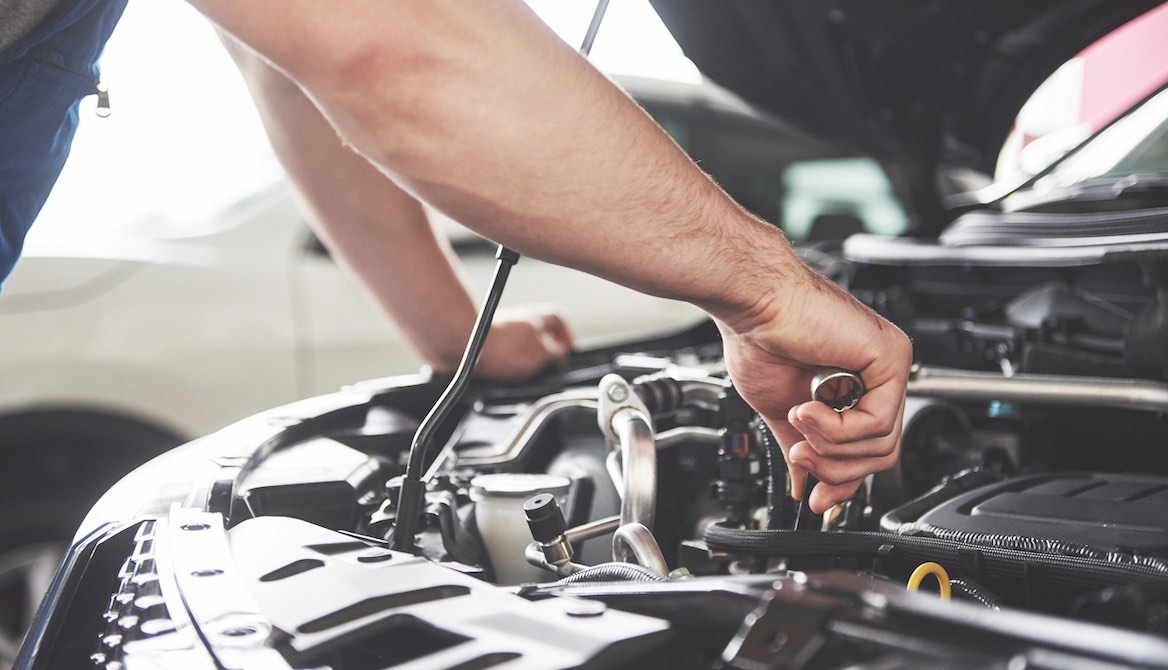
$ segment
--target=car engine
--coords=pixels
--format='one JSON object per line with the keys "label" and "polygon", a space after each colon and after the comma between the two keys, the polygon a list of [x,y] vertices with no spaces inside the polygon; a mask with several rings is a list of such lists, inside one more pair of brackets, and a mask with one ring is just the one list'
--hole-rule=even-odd
{"label": "car engine", "polygon": [[1115,247],[1069,254],[1015,245],[1016,262],[911,242],[858,237],[840,253],[807,252],[807,258],[914,337],[916,351],[899,466],[871,477],[852,499],[818,516],[792,497],[784,463],[767,428],[735,392],[724,370],[717,331],[710,323],[657,340],[577,353],[565,367],[521,386],[474,385],[437,432],[438,448],[424,464],[424,497],[416,537],[403,551],[392,544],[411,440],[446,381],[424,377],[376,381],[265,413],[161,457],[124,480],[93,511],[24,649],[28,667],[417,668],[1055,668],[1168,667],[1168,470],[1161,452],[1168,436],[1162,253]]}

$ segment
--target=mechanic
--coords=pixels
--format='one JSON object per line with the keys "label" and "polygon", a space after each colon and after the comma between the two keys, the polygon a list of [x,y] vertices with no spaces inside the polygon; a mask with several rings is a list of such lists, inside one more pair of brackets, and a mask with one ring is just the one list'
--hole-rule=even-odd
{"label": "mechanic", "polygon": [[[311,0],[258,3],[233,0],[190,0],[191,4],[300,87],[346,144],[406,190],[489,238],[525,254],[581,269],[655,295],[692,302],[712,315],[723,336],[727,366],[738,389],[774,430],[793,475],[795,494],[801,497],[806,472],[820,479],[808,498],[813,511],[820,512],[855,493],[867,474],[892,467],[897,457],[912,344],[902,332],[801,262],[780,231],[746,212],[721,191],[636,104],[547,28],[521,0],[466,3],[453,0],[399,0],[393,3]],[[815,368],[832,366],[857,371],[869,389],[854,410],[840,413],[806,398]],[[333,244],[361,248],[377,244],[375,228],[341,223],[328,231]]]}
{"label": "mechanic", "polygon": [[[360,278],[424,362],[439,372],[451,372],[457,367],[476,316],[476,304],[454,266],[449,244],[433,232],[422,206],[364,160],[340,144],[336,134],[298,87],[254,56],[228,44],[252,90],[275,150],[309,209],[316,231],[336,257]],[[10,273],[26,232],[44,203],[65,162],[76,125],[78,99],[95,92],[98,79],[96,59],[125,6],[127,0],[46,0],[0,0],[0,108],[6,125],[0,139],[0,281]],[[558,312],[549,306],[515,306],[499,310],[475,372],[478,376],[499,381],[523,380],[567,356],[574,344],[572,334]],[[371,228],[365,236],[332,234],[334,224]]]}

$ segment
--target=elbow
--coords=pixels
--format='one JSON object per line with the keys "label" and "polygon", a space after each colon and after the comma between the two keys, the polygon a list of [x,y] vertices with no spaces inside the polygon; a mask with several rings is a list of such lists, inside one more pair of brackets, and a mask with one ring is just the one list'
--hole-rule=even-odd
{"label": "elbow", "polygon": [[403,34],[400,29],[383,31],[373,25],[339,30],[335,26],[323,26],[313,30],[301,46],[288,56],[287,69],[294,79],[317,99],[319,104],[352,107],[363,100],[408,94],[408,85],[420,63],[425,61],[428,47],[425,41],[413,35]]}

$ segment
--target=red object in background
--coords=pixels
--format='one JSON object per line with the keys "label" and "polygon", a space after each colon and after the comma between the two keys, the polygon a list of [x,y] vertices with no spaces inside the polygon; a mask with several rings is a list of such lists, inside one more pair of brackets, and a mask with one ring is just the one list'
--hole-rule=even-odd
{"label": "red object in background", "polygon": [[1114,31],[1080,53],[1084,68],[1080,118],[1094,132],[1159,88],[1168,80],[1168,4],[1151,11]]}

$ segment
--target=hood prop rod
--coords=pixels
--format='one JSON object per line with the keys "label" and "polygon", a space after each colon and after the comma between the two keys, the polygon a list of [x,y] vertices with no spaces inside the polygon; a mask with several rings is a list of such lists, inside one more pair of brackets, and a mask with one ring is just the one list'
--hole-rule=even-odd
{"label": "hood prop rod", "polygon": [[[460,363],[452,380],[435,405],[422,421],[412,440],[406,471],[400,490],[395,524],[390,546],[395,550],[413,553],[418,521],[425,498],[426,486],[423,478],[426,456],[432,445],[437,428],[444,422],[464,394],[483,347],[511,269],[520,260],[518,253],[499,244],[496,254],[498,260],[493,278]],[[599,0],[579,50],[582,56],[588,57],[610,0]]]}
{"label": "hood prop rod", "polygon": [[401,485],[395,526],[391,543],[392,549],[413,553],[418,520],[425,497],[426,486],[422,478],[427,454],[434,441],[436,431],[449,416],[465,392],[483,347],[512,267],[519,261],[519,254],[500,245],[496,253],[497,263],[492,281],[461,360],[453,378],[437,402],[424,419],[413,437],[404,478]]}

